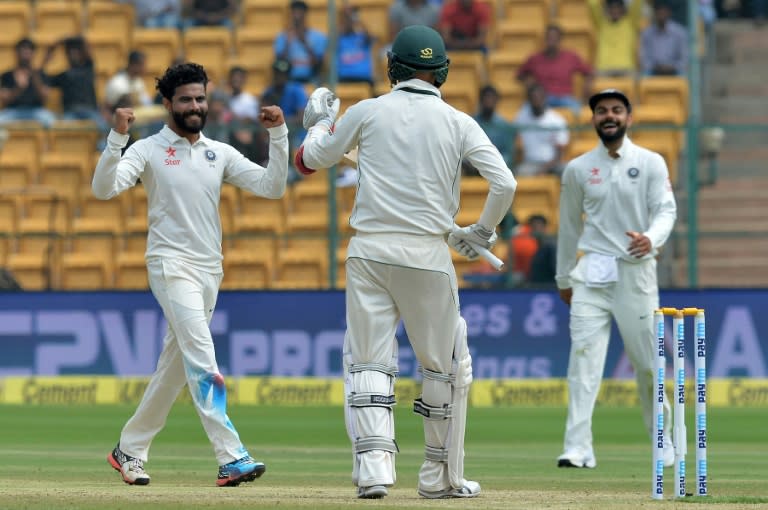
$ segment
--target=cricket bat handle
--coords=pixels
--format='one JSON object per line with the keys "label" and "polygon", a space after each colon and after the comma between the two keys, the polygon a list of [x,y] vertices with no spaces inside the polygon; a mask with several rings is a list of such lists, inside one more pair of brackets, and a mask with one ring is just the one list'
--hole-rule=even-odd
{"label": "cricket bat handle", "polygon": [[469,243],[474,250],[478,252],[479,255],[487,261],[498,271],[502,271],[505,265],[504,261],[503,261],[486,248],[481,246],[474,243]]}

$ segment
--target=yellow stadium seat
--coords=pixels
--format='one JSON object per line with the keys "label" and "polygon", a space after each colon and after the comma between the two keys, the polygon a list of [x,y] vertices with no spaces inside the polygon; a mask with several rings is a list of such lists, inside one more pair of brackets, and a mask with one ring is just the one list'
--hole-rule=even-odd
{"label": "yellow stadium seat", "polygon": [[327,34],[329,30],[328,13],[328,0],[305,0],[309,8],[306,15],[306,23],[308,27],[313,28]]}
{"label": "yellow stadium seat", "polygon": [[82,178],[85,172],[83,167],[88,165],[88,162],[81,159],[77,159],[70,156],[62,156],[58,153],[48,153],[43,155],[39,175],[39,184],[44,187],[55,192],[59,198],[66,201],[71,205],[79,204],[81,191],[83,187]]}
{"label": "yellow stadium seat", "polygon": [[[488,75],[486,65],[486,58],[484,53],[480,51],[454,51],[449,54],[450,60],[449,82],[454,83],[458,83],[463,86],[477,91],[482,85],[488,81]],[[473,114],[476,108],[472,109]]]}
{"label": "yellow stadium seat", "polygon": [[257,251],[232,249],[228,251],[224,259],[224,277],[222,283],[222,289],[267,289],[271,287],[273,276],[273,258]]}
{"label": "yellow stadium seat", "polygon": [[96,145],[100,135],[97,124],[89,120],[57,120],[51,126],[47,133],[49,151],[60,153],[66,153],[77,156],[89,165],[91,156],[96,149]]}
{"label": "yellow stadium seat", "polygon": [[[28,35],[30,30],[30,26],[31,10],[29,1],[13,1],[7,0],[0,3],[0,40],[14,45],[17,41]],[[8,69],[11,67],[3,67],[3,69]]]}
{"label": "yellow stadium seat", "polygon": [[34,2],[33,13],[36,34],[44,33],[53,39],[59,39],[79,34],[81,33],[83,28],[82,7],[79,2]]}
{"label": "yellow stadium seat", "polygon": [[134,27],[136,24],[134,8],[131,2],[117,2],[105,0],[91,0],[86,2],[86,23],[89,32],[96,31],[103,31],[107,30],[121,37],[126,44],[126,48],[130,44]]}
{"label": "yellow stadium seat", "polygon": [[595,48],[596,44],[594,32],[589,25],[585,26],[582,22],[569,19],[559,19],[558,23],[563,31],[561,38],[560,47],[577,53],[586,63],[591,64],[594,62]]}
{"label": "yellow stadium seat", "polygon": [[69,231],[72,214],[72,204],[64,195],[60,195],[56,190],[49,188],[37,188],[29,190],[22,198],[23,214],[19,217],[18,231],[37,232],[49,232],[65,233]]}
{"label": "yellow stadium seat", "polygon": [[472,176],[462,177],[460,185],[460,207],[459,212],[456,217],[456,222],[461,226],[465,226],[474,223],[478,220],[483,208],[488,194],[489,186],[488,181],[482,177]]}
{"label": "yellow stadium seat", "polygon": [[592,24],[591,12],[588,5],[587,0],[556,0],[556,13],[558,19],[576,20],[580,20],[587,23]]}
{"label": "yellow stadium seat", "polygon": [[114,283],[115,289],[128,290],[140,290],[149,288],[145,257],[145,253],[142,249],[141,251],[122,251],[117,254],[115,264]]}
{"label": "yellow stadium seat", "polygon": [[389,37],[388,16],[391,3],[389,0],[350,0],[350,5],[358,8],[359,17],[368,30],[370,34],[376,38],[378,42],[386,42]]}
{"label": "yellow stadium seat", "polygon": [[[34,57],[34,65],[41,66],[46,55],[48,47],[55,45],[51,59],[47,62],[44,71],[49,75],[54,75],[64,71],[69,67],[65,51],[63,45],[56,45],[60,41],[64,36],[54,32],[49,32],[36,28],[30,33],[30,38],[34,41],[38,48]],[[61,90],[51,86],[46,105],[47,108],[51,109],[56,107],[60,113],[60,96]],[[76,34],[80,34],[79,30]]]}
{"label": "yellow stadium seat", "polygon": [[122,34],[118,31],[113,31],[109,25],[90,28],[86,31],[85,36],[89,46],[94,63],[94,68],[96,73],[102,73],[110,76],[124,67],[127,60],[128,48],[128,43]]}
{"label": "yellow stadium seat", "polygon": [[46,151],[47,147],[44,128],[38,123],[26,121],[8,123],[5,127],[8,131],[9,137],[0,154],[0,166],[7,162],[12,162],[20,161],[28,164],[32,175],[37,176],[40,166],[40,156]]}
{"label": "yellow stadium seat", "polygon": [[60,288],[66,290],[100,290],[112,287],[112,274],[106,267],[101,259],[90,254],[82,253],[67,253],[62,256],[60,282]]}
{"label": "yellow stadium seat", "polygon": [[550,14],[549,0],[501,0],[504,17],[504,23],[508,24],[531,25],[539,28],[543,31],[548,22]]}
{"label": "yellow stadium seat", "polygon": [[467,85],[459,81],[452,81],[449,73],[449,79],[441,86],[440,90],[443,100],[455,108],[468,114],[473,115],[477,112],[478,100],[478,96],[479,92],[477,88]]}
{"label": "yellow stadium seat", "polygon": [[687,79],[681,76],[655,76],[641,78],[638,85],[639,102],[645,105],[665,105],[681,109],[683,118],[687,118],[688,112],[689,89]]}
{"label": "yellow stadium seat", "polygon": [[539,175],[535,176],[517,176],[518,186],[512,206],[512,210],[518,221],[523,222],[533,214],[540,214],[546,217],[551,231],[556,233],[558,224],[560,189],[560,177],[555,175]]}
{"label": "yellow stadium seat", "polygon": [[521,107],[526,102],[526,92],[522,85],[519,81],[511,81],[509,82],[502,82],[494,84],[499,94],[499,100],[497,104],[497,113],[506,119],[511,120],[515,118]]}
{"label": "yellow stadium seat", "polygon": [[10,253],[7,258],[6,265],[8,269],[24,290],[44,290],[54,288],[54,283],[52,279],[52,269],[42,254],[20,253]]}
{"label": "yellow stadium seat", "polygon": [[497,49],[508,51],[514,51],[526,57],[542,50],[544,38],[544,32],[543,28],[532,24],[528,25],[515,23],[509,23],[502,21],[498,24],[496,33]]}
{"label": "yellow stadium seat", "polygon": [[32,165],[28,162],[20,160],[0,161],[0,195],[6,190],[11,191],[15,190],[19,191],[34,183],[36,176]]}
{"label": "yellow stadium seat", "polygon": [[617,89],[623,92],[633,104],[637,102],[637,88],[635,78],[630,76],[594,76],[592,84],[592,94],[607,89]]}
{"label": "yellow stadium seat", "polygon": [[226,79],[226,72],[225,65],[232,54],[232,33],[229,28],[221,26],[214,27],[192,27],[185,30],[182,36],[183,47],[186,60],[203,65],[210,79],[218,83],[223,83]]}
{"label": "yellow stadium seat", "polygon": [[341,101],[341,110],[340,114],[343,115],[347,108],[365,99],[373,98],[373,92],[370,85],[367,83],[338,83],[334,91]]}
{"label": "yellow stadium seat", "polygon": [[504,49],[498,49],[488,55],[487,62],[489,82],[497,87],[501,84],[517,82],[517,73],[519,68],[525,61],[529,55],[516,50]]}
{"label": "yellow stadium seat", "polygon": [[273,38],[286,26],[288,10],[288,2],[276,2],[273,0],[243,0],[241,8],[242,18],[242,27],[257,27],[271,32]]}
{"label": "yellow stadium seat", "polygon": [[116,235],[121,234],[124,230],[123,206],[119,199],[103,200],[98,199],[91,194],[82,195],[79,203],[77,215],[73,218],[72,225],[74,231],[82,230],[101,231],[107,231],[112,232]]}
{"label": "yellow stadium seat", "polygon": [[143,185],[137,185],[123,193],[123,202],[125,214],[125,225],[126,233],[138,233],[147,231],[148,213],[148,205],[146,191]]}
{"label": "yellow stadium seat", "polygon": [[286,289],[319,289],[328,287],[328,258],[326,254],[309,251],[305,252],[282,252],[278,258],[276,272],[276,279],[273,283],[273,288]]}
{"label": "yellow stadium seat", "polygon": [[[133,48],[144,53],[146,57],[146,73],[151,76],[161,76],[167,68],[180,54],[182,46],[179,30],[171,28],[148,28],[136,27],[133,31],[132,44]],[[153,87],[148,90],[153,90]]]}
{"label": "yellow stadium seat", "polygon": [[597,146],[598,142],[594,134],[593,135],[580,137],[578,138],[572,137],[568,146],[565,151],[565,160],[569,161],[591,150]]}
{"label": "yellow stadium seat", "polygon": [[21,198],[15,194],[8,194],[0,192],[0,234],[6,235],[15,233],[18,228],[19,219],[22,213],[22,207]]}

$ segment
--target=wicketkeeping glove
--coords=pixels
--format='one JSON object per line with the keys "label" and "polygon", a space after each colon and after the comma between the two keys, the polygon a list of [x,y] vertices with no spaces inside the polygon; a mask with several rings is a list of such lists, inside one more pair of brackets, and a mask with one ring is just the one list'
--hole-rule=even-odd
{"label": "wicketkeeping glove", "polygon": [[476,223],[466,227],[457,227],[453,228],[448,237],[447,243],[456,251],[471,260],[477,259],[479,256],[478,252],[472,247],[472,244],[491,249],[495,244],[498,238],[495,231],[488,230],[483,226]]}
{"label": "wicketkeeping glove", "polygon": [[330,128],[333,124],[338,114],[340,107],[340,100],[328,89],[324,87],[319,87],[313,91],[309,98],[304,110],[303,121],[303,128],[308,129],[320,123],[327,124],[325,128]]}

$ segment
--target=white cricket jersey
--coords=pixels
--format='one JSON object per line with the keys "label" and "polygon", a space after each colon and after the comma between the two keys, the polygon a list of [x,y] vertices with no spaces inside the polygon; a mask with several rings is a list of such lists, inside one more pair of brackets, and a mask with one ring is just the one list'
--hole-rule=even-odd
{"label": "white cricket jersey", "polygon": [[666,163],[660,155],[636,145],[626,137],[616,159],[612,158],[603,144],[569,162],[563,173],[560,200],[556,282],[559,288],[571,288],[569,274],[576,265],[577,251],[613,255],[629,263],[641,260],[630,256],[627,249],[631,239],[627,236],[626,231],[640,232],[649,238],[653,250],[643,258],[654,257],[670,235],[676,219],[676,205]]}
{"label": "white cricket jersey", "polygon": [[136,184],[139,178],[146,189],[148,202],[148,235],[146,257],[178,258],[202,270],[219,273],[222,269],[221,225],[218,207],[222,183],[227,182],[257,195],[277,199],[285,193],[288,168],[288,128],[283,124],[268,130],[270,134],[269,162],[266,168],[250,161],[230,145],[208,138],[202,135],[193,145],[165,125],[157,134],[133,143],[121,158],[121,151],[130,137],[112,130],[108,137],[107,145],[96,166],[92,184],[93,193],[99,199],[110,199]]}
{"label": "white cricket jersey", "polygon": [[496,148],[476,121],[443,101],[439,89],[421,80],[413,79],[398,83],[391,92],[377,98],[365,100],[349,107],[336,124],[332,134],[304,144],[303,161],[308,168],[326,168],[340,161],[344,153],[357,145],[359,184],[350,224],[359,234],[407,234],[443,236],[450,231],[459,208],[461,161],[466,157],[489,182],[489,197],[477,222],[493,230],[509,209],[516,185],[513,175]]}

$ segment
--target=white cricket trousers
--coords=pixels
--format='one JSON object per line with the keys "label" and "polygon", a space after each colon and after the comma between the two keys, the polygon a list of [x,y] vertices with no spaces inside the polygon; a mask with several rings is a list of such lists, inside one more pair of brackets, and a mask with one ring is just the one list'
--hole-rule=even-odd
{"label": "white cricket trousers", "polygon": [[[396,334],[399,321],[402,317],[414,355],[422,367],[437,373],[448,374],[452,369],[455,336],[459,318],[459,303],[455,272],[451,263],[445,267],[445,272],[411,268],[350,257],[346,262],[347,277],[346,300],[347,331],[345,337],[344,352],[349,354],[354,363],[372,363],[389,366],[397,352]],[[394,484],[394,464],[389,464],[391,456],[379,450],[360,453],[359,486]],[[430,488],[438,480],[447,479],[447,464],[429,461],[423,466],[419,475],[420,484]],[[376,409],[383,419],[390,410]]]}
{"label": "white cricket trousers", "polygon": [[[593,456],[592,431],[592,417],[603,374],[613,317],[616,321],[626,353],[635,371],[639,397],[644,421],[648,434],[652,437],[652,421],[654,402],[654,357],[656,340],[653,325],[653,314],[659,305],[656,262],[653,258],[636,263],[618,260],[618,282],[605,287],[588,287],[583,280],[583,256],[571,274],[573,293],[570,311],[570,323],[571,345],[567,377],[568,383],[568,414],[565,433],[564,452],[572,458]],[[665,433],[669,438],[669,404],[665,396]]]}
{"label": "white cricket trousers", "polygon": [[216,364],[213,340],[209,327],[223,275],[207,273],[178,260],[162,258],[152,258],[147,263],[150,288],[161,307],[168,323],[168,328],[156,369],[134,414],[125,425],[121,433],[120,448],[127,454],[147,461],[151,442],[164,425],[171,408],[186,382],[193,398],[194,405],[220,465],[227,464],[248,454],[226,413],[226,390]]}

